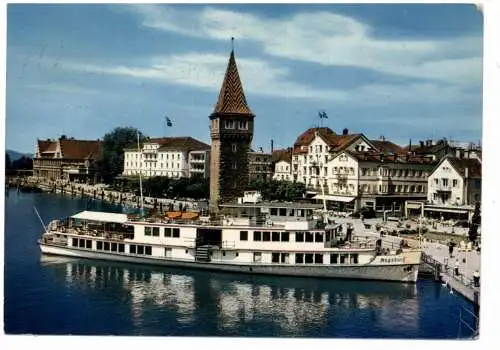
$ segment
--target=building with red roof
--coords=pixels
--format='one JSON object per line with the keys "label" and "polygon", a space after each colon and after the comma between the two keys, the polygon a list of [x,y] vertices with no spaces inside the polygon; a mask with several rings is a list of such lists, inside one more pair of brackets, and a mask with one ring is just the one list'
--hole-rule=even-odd
{"label": "building with red roof", "polygon": [[37,140],[33,163],[33,172],[34,176],[51,180],[80,181],[93,181],[95,174],[95,164],[99,156],[103,143],[99,140],[77,140],[73,138],[68,138],[64,135],[56,140]]}

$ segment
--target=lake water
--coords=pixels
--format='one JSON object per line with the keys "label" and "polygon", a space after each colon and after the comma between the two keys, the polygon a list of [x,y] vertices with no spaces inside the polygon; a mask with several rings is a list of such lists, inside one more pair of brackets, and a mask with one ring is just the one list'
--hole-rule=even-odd
{"label": "lake water", "polygon": [[99,202],[47,194],[19,193],[11,189],[5,197],[4,327],[7,334],[143,335],[152,336],[223,336],[258,337],[368,338],[451,339],[470,336],[470,332],[459,324],[460,311],[464,308],[472,311],[472,305],[459,295],[450,293],[438,283],[423,281],[413,284],[261,276],[152,267],[41,255],[36,243],[43,229],[32,207],[37,208],[46,224],[51,219],[63,217],[84,209],[122,211],[121,207],[105,205]]}

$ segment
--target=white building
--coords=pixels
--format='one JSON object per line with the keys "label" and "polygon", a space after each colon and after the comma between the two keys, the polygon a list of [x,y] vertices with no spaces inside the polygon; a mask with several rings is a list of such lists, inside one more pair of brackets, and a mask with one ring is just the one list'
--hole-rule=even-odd
{"label": "white building", "polygon": [[292,181],[292,172],[291,174],[292,164],[291,160],[292,156],[291,149],[281,150],[275,150],[272,155],[272,162],[274,166],[273,180],[282,181]]}
{"label": "white building", "polygon": [[209,177],[210,155],[210,146],[191,137],[166,137],[153,139],[144,142],[140,151],[135,148],[124,149],[124,176],[138,176],[141,171],[143,177],[163,176],[175,178],[198,176]]}
{"label": "white building", "polygon": [[449,205],[456,206],[473,205],[481,200],[481,164],[480,160],[475,158],[467,159],[460,159],[452,157],[445,157],[439,163],[432,172],[428,180],[428,191],[427,198],[430,203],[436,205]]}
{"label": "white building", "polygon": [[344,150],[361,151],[367,151],[376,150],[372,143],[362,134],[348,134],[348,130],[344,129],[342,135],[338,135],[328,128],[310,128],[298,137],[294,145],[292,155],[292,180],[295,181],[305,183],[307,188],[313,191],[320,190],[320,179],[323,179],[328,173],[327,168],[327,164],[335,155]]}

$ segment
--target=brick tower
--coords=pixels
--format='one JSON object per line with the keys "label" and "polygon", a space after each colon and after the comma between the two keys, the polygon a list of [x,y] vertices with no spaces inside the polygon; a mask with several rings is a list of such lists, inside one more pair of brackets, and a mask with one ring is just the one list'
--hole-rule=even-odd
{"label": "brick tower", "polygon": [[249,181],[248,156],[253,136],[254,116],[247,104],[237,67],[233,49],[230,56],[222,86],[213,112],[210,116],[211,144],[210,191],[210,208],[216,211],[219,204],[241,196]]}

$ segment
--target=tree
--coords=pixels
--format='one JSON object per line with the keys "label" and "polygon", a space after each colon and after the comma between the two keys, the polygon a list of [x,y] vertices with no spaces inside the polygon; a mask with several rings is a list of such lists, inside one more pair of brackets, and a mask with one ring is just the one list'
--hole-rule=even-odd
{"label": "tree", "polygon": [[139,134],[140,142],[144,142],[147,138],[138,130],[132,127],[118,127],[104,136],[102,149],[96,164],[97,171],[103,179],[105,183],[109,184],[112,183],[114,178],[123,172],[124,166],[124,148],[137,148],[137,134]]}
{"label": "tree", "polygon": [[288,181],[277,181],[273,180],[268,182],[260,180],[254,180],[249,183],[248,189],[252,190],[256,190],[260,192],[264,200],[279,200],[292,201],[297,200],[302,198],[305,191],[305,185],[302,183],[296,183]]}
{"label": "tree", "polygon": [[5,165],[5,169],[8,170],[10,170],[11,166],[12,166],[9,154],[7,152],[6,154]]}
{"label": "tree", "polygon": [[33,169],[33,159],[25,156],[22,156],[22,157],[16,160],[11,163],[11,168],[15,170],[29,170]]}
{"label": "tree", "polygon": [[480,211],[480,203],[476,201],[474,213],[470,224],[468,235],[471,242],[475,243],[477,239],[478,234],[477,233],[481,220]]}

